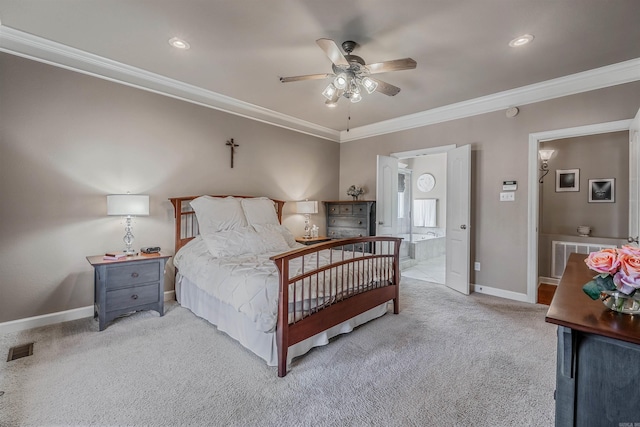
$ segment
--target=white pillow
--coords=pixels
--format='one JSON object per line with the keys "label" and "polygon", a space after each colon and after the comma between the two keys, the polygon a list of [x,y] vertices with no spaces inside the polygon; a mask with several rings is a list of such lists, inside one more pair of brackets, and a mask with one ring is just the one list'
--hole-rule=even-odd
{"label": "white pillow", "polygon": [[217,232],[206,235],[203,235],[203,239],[209,251],[213,257],[218,258],[237,256],[245,254],[256,253],[255,251],[263,250],[264,245],[259,235],[251,227],[243,227],[245,228],[226,230]]}
{"label": "white pillow", "polygon": [[231,197],[223,198],[207,196],[201,196],[190,202],[190,203],[196,214],[200,232],[205,237],[212,233],[245,227],[248,225],[240,201],[236,198]]}
{"label": "white pillow", "polygon": [[282,231],[274,227],[282,227],[271,224],[265,225],[258,224],[254,226],[262,242],[264,252],[285,252],[290,250],[290,246],[283,236]]}
{"label": "white pillow", "polygon": [[280,234],[288,246],[290,248],[299,247],[293,235],[285,226],[278,224],[256,224],[252,226],[260,235],[261,233],[274,232]]}
{"label": "white pillow", "polygon": [[254,226],[258,224],[269,224],[280,225],[276,211],[274,202],[268,198],[262,197],[260,198],[245,198],[241,199],[241,205],[249,225]]}

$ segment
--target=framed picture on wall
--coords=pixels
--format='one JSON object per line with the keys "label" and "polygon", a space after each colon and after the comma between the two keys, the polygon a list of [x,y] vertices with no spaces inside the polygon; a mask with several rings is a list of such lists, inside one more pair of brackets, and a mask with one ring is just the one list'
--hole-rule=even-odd
{"label": "framed picture on wall", "polygon": [[566,170],[556,170],[556,192],[579,192],[579,169],[568,169]]}
{"label": "framed picture on wall", "polygon": [[615,178],[610,178],[608,179],[589,179],[589,203],[615,203]]}

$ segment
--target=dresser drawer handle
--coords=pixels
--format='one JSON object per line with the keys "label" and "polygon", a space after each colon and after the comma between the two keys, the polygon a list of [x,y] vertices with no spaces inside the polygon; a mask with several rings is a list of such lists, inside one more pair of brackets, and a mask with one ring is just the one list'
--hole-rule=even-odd
{"label": "dresser drawer handle", "polygon": [[361,225],[362,223],[362,221],[359,221],[358,224]]}
{"label": "dresser drawer handle", "polygon": [[139,277],[139,274],[137,272],[133,272],[131,275],[131,277],[135,278]]}
{"label": "dresser drawer handle", "polygon": [[134,300],[137,300],[138,299],[138,295],[137,294],[134,294],[130,297]]}
{"label": "dresser drawer handle", "polygon": [[336,221],[334,220],[336,219],[332,220],[332,224],[335,224]]}
{"label": "dresser drawer handle", "polygon": [[363,237],[362,233],[361,235],[360,233],[358,237]]}

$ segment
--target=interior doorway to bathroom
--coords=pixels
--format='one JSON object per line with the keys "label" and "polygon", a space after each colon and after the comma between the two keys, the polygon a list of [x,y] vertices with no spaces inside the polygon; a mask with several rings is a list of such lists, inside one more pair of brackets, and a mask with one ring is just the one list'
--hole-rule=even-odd
{"label": "interior doorway to bathroom", "polygon": [[446,203],[447,153],[437,153],[402,159],[399,163],[398,208],[398,231],[399,237],[403,237],[406,254],[401,264],[403,268],[402,272],[404,276],[441,284],[445,284],[446,254],[445,236],[446,230]]}

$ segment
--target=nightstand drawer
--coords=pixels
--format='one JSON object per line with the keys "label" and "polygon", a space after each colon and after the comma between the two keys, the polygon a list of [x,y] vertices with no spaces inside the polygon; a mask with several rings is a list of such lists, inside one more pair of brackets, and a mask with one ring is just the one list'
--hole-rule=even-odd
{"label": "nightstand drawer", "polygon": [[149,304],[157,303],[159,299],[159,283],[154,283],[152,284],[137,286],[109,291],[107,292],[106,305],[106,311],[126,309]]}
{"label": "nightstand drawer", "polygon": [[107,267],[107,272],[106,285],[107,289],[111,289],[125,286],[158,281],[160,280],[160,262],[143,263],[139,262],[133,262],[135,263],[115,265]]}
{"label": "nightstand drawer", "polygon": [[332,227],[344,227],[363,228],[367,228],[367,219],[364,217],[352,216],[354,217],[334,217],[330,216],[327,226]]}

